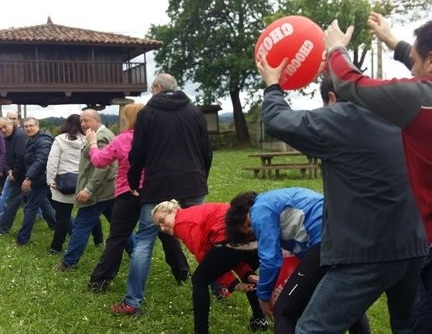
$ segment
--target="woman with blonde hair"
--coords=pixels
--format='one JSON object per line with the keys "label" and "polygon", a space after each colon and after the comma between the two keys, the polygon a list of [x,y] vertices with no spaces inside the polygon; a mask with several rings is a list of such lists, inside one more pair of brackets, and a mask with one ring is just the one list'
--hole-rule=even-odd
{"label": "woman with blonde hair", "polygon": [[228,243],[226,231],[225,216],[230,206],[228,203],[205,203],[185,208],[181,208],[179,203],[175,200],[160,202],[152,211],[152,219],[162,232],[174,236],[183,242],[199,263],[192,276],[192,298],[194,318],[194,333],[199,334],[209,334],[209,320],[210,304],[209,285],[216,281],[220,285],[225,286],[229,292],[238,291],[245,292],[252,311],[252,317],[247,328],[253,332],[260,331],[266,331],[268,327],[268,321],[261,310],[255,289],[255,284],[259,277],[253,272],[259,265],[256,242],[246,242],[241,245]]}
{"label": "woman with blonde hair", "polygon": [[[89,153],[92,164],[98,168],[103,168],[109,165],[115,161],[118,161],[118,167],[115,192],[115,200],[112,213],[112,218],[109,235],[107,239],[105,248],[101,256],[90,277],[88,285],[89,289],[95,292],[104,292],[117,273],[121,263],[123,251],[127,245],[128,240],[133,243],[132,233],[139,218],[140,210],[140,198],[135,194],[130,193],[127,179],[127,175],[130,165],[128,160],[128,156],[131,146],[136,118],[139,111],[144,108],[144,104],[138,103],[133,103],[125,106],[122,115],[126,128],[118,135],[106,146],[98,150],[96,139],[96,133],[89,129],[86,134],[86,138],[91,146]],[[142,187],[143,174],[140,181]]]}

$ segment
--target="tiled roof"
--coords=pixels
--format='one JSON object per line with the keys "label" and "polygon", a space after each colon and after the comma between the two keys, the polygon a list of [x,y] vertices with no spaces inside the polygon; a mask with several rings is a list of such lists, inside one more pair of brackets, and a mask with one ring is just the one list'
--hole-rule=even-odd
{"label": "tiled roof", "polygon": [[143,47],[149,50],[153,49],[157,49],[163,45],[163,42],[161,41],[131,37],[124,35],[70,27],[54,24],[49,17],[46,24],[17,28],[12,28],[0,30],[0,43],[20,43],[37,44],[41,43],[64,44],[90,44],[116,46]]}

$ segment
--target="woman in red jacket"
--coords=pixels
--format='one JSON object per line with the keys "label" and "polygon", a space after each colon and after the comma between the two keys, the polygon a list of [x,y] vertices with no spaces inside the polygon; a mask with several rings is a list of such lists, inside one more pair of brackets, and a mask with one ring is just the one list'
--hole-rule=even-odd
{"label": "woman in red jacket", "polygon": [[[224,218],[229,207],[228,203],[206,203],[182,209],[176,200],[162,202],[153,209],[152,216],[155,223],[163,232],[174,236],[180,239],[194,256],[199,264],[192,276],[193,293],[192,294],[194,314],[194,324],[195,334],[208,334],[208,321],[210,305],[209,285],[215,281],[220,284],[227,287],[230,292],[235,290],[246,292],[253,314],[249,324],[249,329],[253,331],[265,331],[269,324],[261,309],[255,291],[255,284],[258,278],[253,271],[259,266],[256,242],[252,242],[240,246],[227,243],[226,239]],[[244,283],[240,282],[234,275],[231,270],[233,270]]]}

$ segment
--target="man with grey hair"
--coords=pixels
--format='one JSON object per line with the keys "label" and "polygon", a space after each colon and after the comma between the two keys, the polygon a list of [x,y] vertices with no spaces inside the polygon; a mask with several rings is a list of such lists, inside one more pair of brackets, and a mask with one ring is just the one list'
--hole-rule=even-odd
{"label": "man with grey hair", "polygon": [[[4,180],[4,181],[0,197],[0,218],[4,211],[5,202],[8,196],[9,192],[9,180],[7,177],[6,173],[1,177],[5,179]],[[14,111],[8,111],[7,113],[7,117],[11,122],[11,124],[16,126],[19,127],[21,122],[20,113],[19,115],[18,111],[12,110]],[[0,148],[1,146],[1,138],[0,140]]]}
{"label": "man with grey hair", "polygon": [[[141,196],[141,210],[136,243],[133,253],[130,267],[126,294],[122,302],[111,306],[112,313],[132,315],[139,313],[139,307],[144,298],[144,291],[155,241],[158,234],[158,230],[151,217],[151,212],[155,205],[166,200],[176,199],[183,208],[202,203],[208,191],[207,182],[212,159],[212,154],[206,122],[202,113],[190,100],[185,93],[177,89],[177,83],[174,77],[169,74],[163,73],[156,76],[151,87],[152,97],[145,106],[138,114],[129,159],[131,165],[128,175],[129,186],[134,193]],[[166,259],[178,284],[182,284],[189,278],[189,267],[178,240],[173,237],[160,232],[159,237],[162,242]],[[138,189],[141,173],[145,169],[145,175],[142,189]]]}
{"label": "man with grey hair", "polygon": [[7,234],[11,228],[22,200],[21,193],[21,185],[25,177],[24,154],[28,138],[21,127],[15,126],[8,117],[0,117],[0,130],[5,139],[6,151],[6,168],[8,188],[8,196],[5,197],[5,205],[0,220],[0,235]]}
{"label": "man with grey hair", "polygon": [[56,270],[64,271],[69,269],[77,264],[84,251],[93,228],[98,221],[99,216],[103,214],[109,222],[111,219],[111,213],[114,201],[114,194],[115,180],[117,169],[117,161],[105,168],[97,168],[92,164],[89,156],[89,152],[91,144],[96,144],[100,148],[106,146],[110,141],[114,139],[114,133],[102,124],[100,116],[96,110],[92,109],[84,109],[80,116],[81,127],[85,133],[89,128],[96,132],[97,143],[86,143],[82,150],[79,165],[79,171],[75,196],[75,200],[78,210],[74,223],[74,225],[67,249],[60,263],[55,266]]}
{"label": "man with grey hair", "polygon": [[19,112],[15,110],[12,110],[7,112],[7,118],[9,118],[11,120],[12,124],[17,126],[21,126],[21,118]]}
{"label": "man with grey hair", "polygon": [[24,207],[23,221],[22,226],[18,233],[16,243],[20,246],[28,244],[30,240],[31,234],[38,209],[41,208],[43,216],[51,230],[54,230],[56,221],[55,218],[55,212],[48,198],[50,191],[46,181],[46,166],[53,139],[53,137],[48,133],[40,130],[39,121],[33,117],[28,117],[24,119],[24,131],[29,139],[26,145],[24,156],[25,173],[25,177],[21,184],[21,192],[26,195],[26,203]]}

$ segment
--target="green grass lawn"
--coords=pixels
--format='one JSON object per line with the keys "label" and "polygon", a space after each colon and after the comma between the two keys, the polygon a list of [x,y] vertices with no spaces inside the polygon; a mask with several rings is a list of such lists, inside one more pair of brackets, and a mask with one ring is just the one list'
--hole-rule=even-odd
{"label": "green grass lawn", "polygon": [[[193,321],[190,285],[178,287],[164,261],[160,243],[156,243],[147,289],[146,299],[142,306],[143,317],[112,316],[109,312],[109,308],[112,303],[121,301],[124,295],[129,263],[129,259],[125,255],[119,274],[108,291],[99,295],[88,292],[86,286],[90,274],[99,257],[101,250],[95,247],[91,239],[76,271],[58,272],[52,268],[62,257],[49,255],[45,252],[51,242],[51,233],[44,222],[35,222],[31,244],[26,247],[16,247],[15,238],[21,222],[22,213],[20,212],[11,233],[5,236],[0,236],[0,334],[61,333],[126,334],[193,334]],[[263,191],[275,188],[296,186],[307,187],[322,193],[321,180],[302,179],[299,171],[285,171],[280,179],[254,179],[251,171],[242,171],[243,167],[256,165],[259,161],[247,157],[253,150],[234,150],[232,151],[215,151],[209,182],[209,194],[206,201],[228,201],[239,192],[250,190]],[[242,293],[235,293],[232,298],[224,301],[213,299],[210,317],[210,331],[214,334],[248,333],[246,326],[251,317],[246,298]],[[385,299],[381,298],[368,312],[373,334],[390,334]],[[190,265],[195,266],[194,258],[188,253]],[[108,228],[105,221],[106,236]]]}

